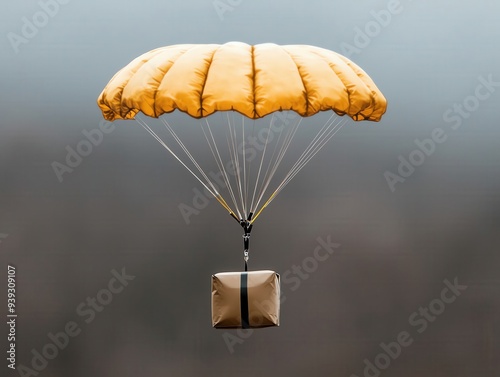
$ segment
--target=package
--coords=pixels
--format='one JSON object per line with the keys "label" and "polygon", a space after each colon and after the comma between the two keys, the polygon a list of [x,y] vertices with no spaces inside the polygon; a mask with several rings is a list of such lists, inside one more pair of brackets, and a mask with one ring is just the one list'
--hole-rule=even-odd
{"label": "package", "polygon": [[214,328],[253,328],[275,326],[279,326],[280,302],[280,293],[279,274],[273,271],[267,270],[261,271],[237,272],[230,272],[218,273],[212,276],[212,323]]}

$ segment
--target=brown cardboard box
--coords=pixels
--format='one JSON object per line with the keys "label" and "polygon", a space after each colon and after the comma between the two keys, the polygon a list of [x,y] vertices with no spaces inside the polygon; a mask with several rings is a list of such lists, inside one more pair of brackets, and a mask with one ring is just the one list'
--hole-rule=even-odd
{"label": "brown cardboard box", "polygon": [[214,328],[253,328],[275,326],[279,326],[280,296],[279,274],[273,271],[267,270],[262,271],[236,272],[230,272],[218,273],[212,276],[212,323]]}

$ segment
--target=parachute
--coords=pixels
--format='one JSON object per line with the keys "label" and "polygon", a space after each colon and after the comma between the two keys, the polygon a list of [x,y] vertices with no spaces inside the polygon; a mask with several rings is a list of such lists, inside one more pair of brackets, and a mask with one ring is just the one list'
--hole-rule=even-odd
{"label": "parachute", "polygon": [[[335,52],[319,47],[304,45],[278,45],[270,43],[250,45],[238,41],[222,44],[182,44],[158,48],[139,56],[114,75],[98,98],[98,104],[106,121],[134,119],[141,125],[177,160],[186,168],[244,229],[244,249],[245,267],[248,256],[250,232],[255,221],[263,211],[295,176],[346,123],[346,115],[356,121],[379,121],[387,109],[386,99],[369,76],[351,60]],[[322,112],[331,115],[282,176],[276,181],[276,174],[290,148],[303,119]],[[191,149],[169,122],[171,116],[165,115],[177,110],[198,120],[209,151],[207,155],[195,156],[200,146]],[[139,113],[147,117],[160,119],[170,141],[158,134]],[[266,131],[261,138],[263,146],[249,151],[249,138],[260,130]],[[210,159],[211,152],[221,183],[201,165]],[[222,141],[214,136],[221,127],[226,131]],[[216,112],[220,115],[217,126],[212,125]],[[250,152],[260,152],[258,157],[250,158]],[[285,119],[277,126],[277,119]]]}

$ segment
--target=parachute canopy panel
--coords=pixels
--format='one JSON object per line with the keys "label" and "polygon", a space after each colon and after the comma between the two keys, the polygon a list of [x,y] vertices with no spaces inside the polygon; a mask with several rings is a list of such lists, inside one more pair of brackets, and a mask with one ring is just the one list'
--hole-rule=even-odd
{"label": "parachute canopy panel", "polygon": [[279,110],[292,110],[302,116],[311,116],[321,111],[332,110],[339,115],[347,115],[356,120],[379,121],[386,110],[387,101],[369,76],[358,66],[347,58],[330,50],[306,45],[279,45],[268,43],[253,46],[239,42],[230,42],[225,44],[187,44],[162,47],[141,55],[118,72],[110,81],[98,98],[98,104],[103,113],[104,118],[111,121],[119,119],[133,119],[138,112],[155,118],[178,109],[196,118],[201,118],[219,111],[236,111],[251,119],[257,119]]}

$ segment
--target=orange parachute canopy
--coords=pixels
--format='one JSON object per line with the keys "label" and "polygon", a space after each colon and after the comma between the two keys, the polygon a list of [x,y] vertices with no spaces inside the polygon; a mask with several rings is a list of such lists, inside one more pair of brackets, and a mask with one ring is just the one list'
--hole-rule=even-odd
{"label": "orange parachute canopy", "polygon": [[156,49],[139,56],[117,73],[103,90],[98,99],[98,104],[106,120],[133,119],[139,111],[148,116],[156,118],[177,109],[196,118],[204,117],[218,111],[236,111],[251,119],[257,119],[279,110],[292,110],[302,116],[310,116],[321,111],[332,110],[339,115],[347,115],[356,120],[379,121],[386,110],[387,101],[369,76],[357,65],[342,55],[322,48],[305,45],[288,45],[282,46],[270,43],[250,45],[238,41],[224,44],[186,44],[169,46]]}

